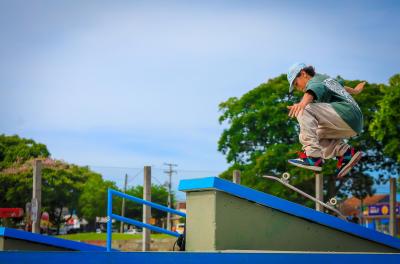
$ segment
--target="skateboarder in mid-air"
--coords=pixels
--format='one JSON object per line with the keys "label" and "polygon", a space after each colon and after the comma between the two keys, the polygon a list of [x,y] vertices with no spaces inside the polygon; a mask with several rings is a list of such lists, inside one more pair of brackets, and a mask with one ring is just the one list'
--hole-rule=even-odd
{"label": "skateboarder in mid-air", "polygon": [[289,92],[292,93],[294,89],[305,93],[300,102],[288,107],[290,117],[296,117],[300,126],[300,133],[299,138],[300,142],[303,146],[303,150],[297,159],[290,159],[288,162],[293,165],[315,171],[321,171],[324,160],[336,157],[338,161],[337,166],[337,177],[341,178],[347,174],[351,169],[360,159],[362,155],[361,151],[355,149],[344,142],[344,139],[349,138],[361,133],[363,125],[363,116],[360,108],[350,94],[358,94],[364,89],[365,82],[359,83],[355,88],[345,87],[342,80],[337,80],[326,75],[317,74],[312,66],[308,66],[303,63],[296,63],[289,70],[287,77],[290,85]]}

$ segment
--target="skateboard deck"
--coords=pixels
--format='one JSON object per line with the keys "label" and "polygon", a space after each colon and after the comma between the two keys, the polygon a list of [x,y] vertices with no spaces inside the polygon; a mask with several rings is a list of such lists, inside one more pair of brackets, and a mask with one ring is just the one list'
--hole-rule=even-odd
{"label": "skateboard deck", "polygon": [[272,180],[276,181],[293,190],[305,197],[317,203],[331,211],[337,214],[338,217],[346,221],[347,221],[346,217],[339,211],[331,205],[335,205],[337,202],[335,198],[330,199],[329,203],[325,203],[308,194],[301,190],[288,183],[290,176],[288,173],[284,173],[281,178],[275,176],[271,176],[265,175],[262,177]]}

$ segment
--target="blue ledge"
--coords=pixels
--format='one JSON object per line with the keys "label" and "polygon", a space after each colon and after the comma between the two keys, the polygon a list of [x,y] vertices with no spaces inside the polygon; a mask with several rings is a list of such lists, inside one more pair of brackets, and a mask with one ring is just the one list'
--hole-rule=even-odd
{"label": "blue ledge", "polygon": [[106,247],[102,247],[74,241],[48,236],[37,234],[15,229],[11,228],[0,227],[0,237],[3,237],[23,240],[46,245],[51,246],[67,249],[75,251],[106,251]]}
{"label": "blue ledge", "polygon": [[206,177],[208,178],[203,178],[187,180],[181,180],[179,186],[179,190],[185,192],[212,189],[218,190],[271,208],[302,218],[306,219],[325,226],[369,240],[394,248],[400,249],[400,239],[366,228],[357,224],[347,222],[331,215],[316,211],[310,208],[282,199],[275,196],[240,185],[231,182],[217,177]]}

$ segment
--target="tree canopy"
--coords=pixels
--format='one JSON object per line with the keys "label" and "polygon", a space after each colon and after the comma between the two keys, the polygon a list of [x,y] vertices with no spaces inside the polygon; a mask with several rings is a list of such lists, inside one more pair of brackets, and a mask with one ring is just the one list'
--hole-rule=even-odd
{"label": "tree canopy", "polygon": [[384,146],[383,150],[386,155],[392,157],[390,158],[396,159],[399,164],[400,162],[400,137],[399,139],[400,131],[400,111],[398,111],[398,104],[400,101],[400,74],[398,74],[389,79],[389,87],[385,87],[383,90],[383,95],[381,99],[377,103],[379,108],[374,117],[374,118],[369,127],[369,131],[375,139],[381,142]]}
{"label": "tree canopy", "polygon": [[[50,158],[50,154],[45,145],[30,139],[26,139],[15,136],[0,135],[0,163],[2,167],[0,169],[0,207],[20,207],[25,208],[26,203],[30,202],[32,197],[33,167],[33,160],[37,158],[42,159],[42,211],[47,211],[50,217],[50,221],[59,229],[60,225],[65,221],[62,214],[63,210],[68,209],[70,213],[75,212],[79,217],[84,218],[88,221],[91,228],[95,227],[94,223],[97,216],[106,216],[107,200],[107,192],[108,188],[119,190],[115,183],[111,181],[104,180],[101,174],[91,171],[88,167],[69,164],[63,161],[55,160]],[[152,201],[165,205],[167,201],[168,192],[164,186],[158,186],[154,185],[152,188]],[[127,215],[132,214],[133,218],[141,216],[142,205],[127,205]],[[143,191],[143,186],[136,186],[129,189],[127,193],[138,197],[142,197]],[[117,198],[113,205],[114,212],[121,214],[121,199]],[[154,210],[153,217],[160,218],[164,216],[164,214]]]}
{"label": "tree canopy", "polygon": [[36,143],[34,140],[21,138],[17,135],[11,136],[7,136],[1,133],[0,138],[0,170],[10,167],[16,164],[22,164],[28,160],[34,158],[41,157],[46,158],[50,156],[50,154],[45,145],[40,143]]}

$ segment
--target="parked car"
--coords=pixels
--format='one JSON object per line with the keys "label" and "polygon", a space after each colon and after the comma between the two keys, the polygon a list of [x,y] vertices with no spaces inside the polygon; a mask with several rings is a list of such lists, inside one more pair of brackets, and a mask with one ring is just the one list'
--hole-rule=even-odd
{"label": "parked car", "polygon": [[128,229],[126,232],[125,230],[125,234],[138,234],[142,233],[142,229],[134,228],[136,229]]}

